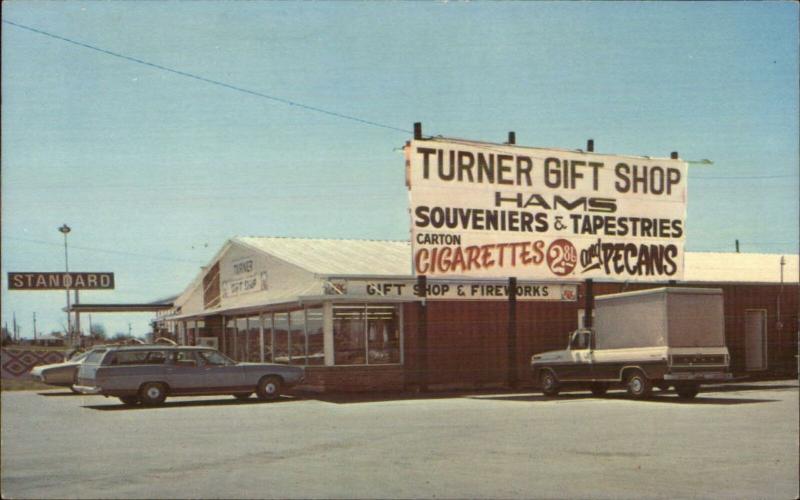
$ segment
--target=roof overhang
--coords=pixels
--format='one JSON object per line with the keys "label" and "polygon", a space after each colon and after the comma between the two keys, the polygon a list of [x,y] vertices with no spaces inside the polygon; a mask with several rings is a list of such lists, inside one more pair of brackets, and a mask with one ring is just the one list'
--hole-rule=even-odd
{"label": "roof overhang", "polygon": [[78,313],[116,313],[139,312],[158,312],[168,310],[174,306],[172,302],[155,304],[150,303],[108,304],[72,304],[67,311]]}

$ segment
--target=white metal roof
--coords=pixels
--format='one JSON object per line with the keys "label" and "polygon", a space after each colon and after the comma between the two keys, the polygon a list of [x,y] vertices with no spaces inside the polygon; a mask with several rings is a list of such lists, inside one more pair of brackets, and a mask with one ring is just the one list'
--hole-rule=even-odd
{"label": "white metal roof", "polygon": [[323,239],[271,237],[237,237],[232,240],[254,248],[318,275],[383,275],[387,276],[412,275],[410,241]]}
{"label": "white metal roof", "polygon": [[691,282],[720,282],[743,283],[781,283],[781,257],[784,257],[783,278],[785,283],[798,283],[800,279],[800,273],[798,265],[798,255],[765,254],[757,253],[739,253],[685,252],[685,270],[684,281]]}
{"label": "white metal roof", "polygon": [[[323,239],[268,237],[238,237],[233,240],[274,256],[316,274],[332,276],[341,275],[407,276],[412,274],[410,241]],[[781,254],[690,252],[686,252],[684,282],[751,283],[780,283]],[[786,264],[783,269],[785,283],[799,283],[800,277],[797,255],[784,255]]]}

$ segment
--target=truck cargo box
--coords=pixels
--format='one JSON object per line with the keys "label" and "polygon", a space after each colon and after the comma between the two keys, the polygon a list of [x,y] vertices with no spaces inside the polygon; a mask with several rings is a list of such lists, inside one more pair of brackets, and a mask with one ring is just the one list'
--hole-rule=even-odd
{"label": "truck cargo box", "polygon": [[596,349],[616,349],[650,347],[721,347],[725,346],[724,331],[723,294],[721,289],[699,288],[668,287],[600,296],[595,299]]}

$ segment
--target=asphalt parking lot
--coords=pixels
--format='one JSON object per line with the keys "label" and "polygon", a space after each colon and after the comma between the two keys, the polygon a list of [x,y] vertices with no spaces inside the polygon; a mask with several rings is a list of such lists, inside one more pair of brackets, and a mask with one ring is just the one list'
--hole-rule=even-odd
{"label": "asphalt parking lot", "polygon": [[239,402],[229,397],[173,398],[160,408],[125,408],[115,399],[59,391],[2,393],[2,493],[4,498],[573,498],[795,498],[798,493],[798,384],[794,380],[737,384],[710,389],[691,402],[679,401],[672,392],[644,401],[631,401],[618,392],[601,399],[578,393],[548,399],[537,393],[466,393],[365,399],[343,398],[285,398],[275,403]]}

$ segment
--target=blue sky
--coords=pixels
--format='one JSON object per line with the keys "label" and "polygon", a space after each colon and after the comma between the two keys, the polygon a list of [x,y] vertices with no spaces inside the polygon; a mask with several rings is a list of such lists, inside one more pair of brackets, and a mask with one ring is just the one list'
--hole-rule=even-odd
{"label": "blue sky", "polygon": [[[394,127],[369,126],[148,67],[6,24],[2,25],[2,321],[10,323],[14,311],[26,337],[32,337],[31,313],[37,312],[39,330],[61,329],[65,296],[59,292],[7,292],[7,271],[61,271],[64,263],[61,223],[70,224],[70,269],[115,272],[117,287],[113,292],[83,292],[82,302],[146,302],[180,292],[230,236],[241,235],[394,239],[409,238],[403,155],[397,150],[409,137],[413,122],[421,120],[425,133],[502,142],[512,129],[521,145],[581,149],[593,137],[597,152],[661,156],[677,150],[686,160],[712,159],[713,167],[690,166],[687,251],[732,251],[737,237],[746,252],[798,253],[798,6],[794,2],[512,3],[34,2],[4,2],[2,19],[156,64],[268,95]],[[110,331],[147,332],[148,314],[93,317]]]}

